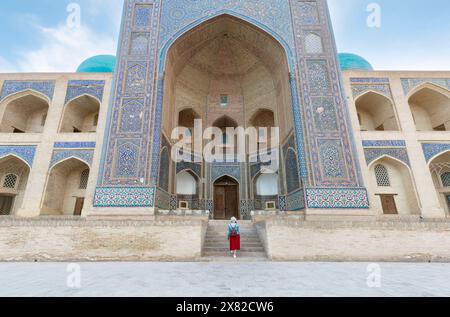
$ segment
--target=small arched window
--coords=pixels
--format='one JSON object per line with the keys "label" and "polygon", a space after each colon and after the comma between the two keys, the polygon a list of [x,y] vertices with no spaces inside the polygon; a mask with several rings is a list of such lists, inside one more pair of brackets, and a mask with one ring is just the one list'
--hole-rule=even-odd
{"label": "small arched window", "polygon": [[80,179],[79,189],[87,189],[87,186],[90,172],[89,169],[85,169],[81,174]]}
{"label": "small arched window", "polygon": [[322,40],[320,36],[314,33],[310,33],[305,36],[305,49],[308,54],[319,54],[323,53],[323,47]]}
{"label": "small arched window", "polygon": [[3,187],[6,188],[11,189],[15,189],[17,185],[18,177],[17,175],[13,174],[9,174],[5,176],[3,183]]}
{"label": "small arched window", "polygon": [[450,172],[446,172],[442,174],[441,175],[441,179],[443,188],[444,187],[450,187]]}
{"label": "small arched window", "polygon": [[391,185],[390,179],[388,171],[384,165],[377,165],[375,168],[375,174],[377,182],[377,185],[380,187],[390,187]]}

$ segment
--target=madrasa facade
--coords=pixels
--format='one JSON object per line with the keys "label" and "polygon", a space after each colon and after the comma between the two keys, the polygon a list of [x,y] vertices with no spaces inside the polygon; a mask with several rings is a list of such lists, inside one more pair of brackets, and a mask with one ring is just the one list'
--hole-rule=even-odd
{"label": "madrasa facade", "polygon": [[[95,56],[87,60],[74,73],[32,73],[0,74],[0,248],[4,251],[0,260],[55,259],[198,259],[208,251],[215,256],[222,253],[221,246],[209,244],[225,220],[236,216],[260,244],[262,249],[248,251],[248,255],[263,253],[273,260],[350,259],[450,259],[449,243],[450,161],[450,71],[375,71],[367,60],[355,54],[337,52],[326,0],[125,0],[117,56]],[[172,135],[176,126],[194,130],[195,122],[220,129],[241,127],[278,128],[277,170],[268,173],[259,155],[247,150],[244,161],[232,159],[210,161],[194,150],[190,160],[173,161],[173,149],[178,140]]]}

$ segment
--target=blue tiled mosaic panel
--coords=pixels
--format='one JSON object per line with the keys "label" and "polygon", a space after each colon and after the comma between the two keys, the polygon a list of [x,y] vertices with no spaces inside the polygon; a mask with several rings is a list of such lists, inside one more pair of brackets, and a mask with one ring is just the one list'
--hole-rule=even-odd
{"label": "blue tiled mosaic panel", "polygon": [[130,55],[138,56],[141,55],[147,55],[149,50],[150,33],[144,33],[141,32],[137,33],[133,33],[132,36],[131,44],[130,49]]}
{"label": "blue tiled mosaic panel", "polygon": [[367,164],[370,165],[371,163],[384,156],[389,156],[397,159],[409,166],[410,162],[408,154],[406,149],[404,148],[365,148],[364,151],[366,159]]}
{"label": "blue tiled mosaic panel", "polygon": [[288,194],[296,190],[300,187],[300,179],[298,169],[298,164],[297,157],[295,153],[291,148],[287,153],[286,156],[286,178]]}
{"label": "blue tiled mosaic panel", "polygon": [[154,207],[154,200],[155,188],[151,187],[100,187],[96,189],[94,201],[94,207]]}
{"label": "blue tiled mosaic panel", "polygon": [[389,84],[359,84],[357,85],[352,85],[352,90],[353,96],[355,99],[369,91],[373,91],[381,94],[382,95],[392,99],[392,94],[391,89]]}
{"label": "blue tiled mosaic panel", "polygon": [[338,126],[336,112],[334,103],[333,98],[329,97],[316,97],[311,99],[311,103],[314,111],[314,123],[316,131],[321,132],[331,132],[329,131],[338,132]]}
{"label": "blue tiled mosaic panel", "polygon": [[54,92],[55,81],[12,81],[6,80],[3,84],[0,100],[2,100],[8,96],[20,92],[28,90],[33,90],[43,94],[49,98],[49,100],[52,100]]}
{"label": "blue tiled mosaic panel", "polygon": [[165,210],[170,210],[171,208],[171,198],[172,196],[164,190],[157,188],[156,191],[155,203],[155,207]]}
{"label": "blue tiled mosaic panel", "polygon": [[406,147],[406,142],[402,140],[390,140],[386,141],[374,140],[363,140],[362,143],[363,147]]}
{"label": "blue tiled mosaic panel", "polygon": [[204,0],[200,1],[186,0],[164,0],[164,4],[162,9],[160,43],[164,45],[179,33],[199,20],[205,20],[224,13],[231,13],[238,16],[248,17],[246,19],[257,21],[280,36],[293,47],[292,25],[288,22],[291,20],[289,2],[285,1],[262,0],[254,1],[230,0]]}
{"label": "blue tiled mosaic panel", "polygon": [[241,182],[241,169],[239,165],[222,165],[212,164],[211,169],[212,169],[211,176],[211,181],[213,182],[224,176],[230,176],[234,178],[239,182]]}
{"label": "blue tiled mosaic panel", "polygon": [[130,95],[136,95],[141,94],[145,92],[146,77],[147,71],[147,62],[129,62],[128,65],[125,88],[126,93]]}
{"label": "blue tiled mosaic panel", "polygon": [[190,170],[196,174],[197,176],[197,177],[201,178],[202,172],[201,174],[202,165],[199,163],[186,162],[182,161],[184,162],[177,163],[177,174],[185,170]]}
{"label": "blue tiled mosaic panel", "polygon": [[54,144],[54,148],[57,149],[67,149],[86,148],[95,148],[96,146],[96,142],[55,142]]}
{"label": "blue tiled mosaic panel", "polygon": [[18,157],[24,160],[31,167],[32,167],[36,151],[36,146],[0,146],[0,158],[3,158],[8,156],[9,155],[13,155]]}
{"label": "blue tiled mosaic panel", "polygon": [[305,208],[305,193],[303,189],[299,189],[299,190],[289,194],[286,199],[286,211],[297,211],[304,210]]}
{"label": "blue tiled mosaic panel", "polygon": [[136,5],[135,9],[134,20],[134,26],[139,28],[146,27],[150,26],[151,25],[153,9],[153,5],[145,4],[141,4],[143,5]]}
{"label": "blue tiled mosaic panel", "polygon": [[118,178],[122,178],[137,177],[138,173],[139,159],[139,151],[140,147],[139,140],[119,140],[117,147],[117,160],[115,172],[115,176]]}
{"label": "blue tiled mosaic panel", "polygon": [[159,187],[167,192],[168,190],[169,192],[169,183],[170,163],[172,162],[169,148],[166,147],[162,150],[161,155],[159,171]]}
{"label": "blue tiled mosaic panel", "polygon": [[415,88],[425,83],[431,83],[446,89],[450,90],[450,78],[421,78],[419,79],[415,78],[410,78],[406,79],[401,79],[402,85],[405,95],[407,95]]}
{"label": "blue tiled mosaic panel", "polygon": [[52,167],[62,161],[72,157],[77,158],[83,161],[89,165],[90,166],[92,165],[94,153],[94,150],[85,150],[79,149],[81,150],[55,150],[53,151],[53,155],[51,161],[50,167]]}
{"label": "blue tiled mosaic panel", "polygon": [[432,159],[438,155],[447,151],[450,151],[450,144],[434,143],[424,143],[426,144],[422,144],[422,146],[426,160],[428,162]]}
{"label": "blue tiled mosaic panel", "polygon": [[342,145],[340,144],[340,140],[319,140],[319,145],[320,157],[323,174],[324,179],[336,179],[340,178],[345,179],[347,176],[346,168],[344,163],[344,159],[342,151]]}
{"label": "blue tiled mosaic panel", "polygon": [[337,209],[346,208],[365,209],[369,208],[369,203],[366,189],[362,188],[352,189],[327,189],[316,188],[312,189],[306,189],[307,204],[309,208],[318,209]]}
{"label": "blue tiled mosaic panel", "polygon": [[121,133],[137,133],[142,131],[142,125],[144,105],[144,99],[125,99],[122,106],[120,119],[120,123],[119,128]]}
{"label": "blue tiled mosaic panel", "polygon": [[73,80],[69,81],[66,94],[65,103],[66,103],[80,96],[85,95],[89,95],[94,97],[101,102],[103,98],[104,91],[105,81],[93,81]]}
{"label": "blue tiled mosaic panel", "polygon": [[330,76],[328,69],[327,60],[308,60],[307,63],[308,74],[309,90],[311,94],[315,95],[319,95],[324,93],[328,93],[331,89]]}
{"label": "blue tiled mosaic panel", "polygon": [[365,84],[363,83],[371,84],[381,84],[379,83],[389,84],[389,78],[350,78],[350,82],[353,83]]}

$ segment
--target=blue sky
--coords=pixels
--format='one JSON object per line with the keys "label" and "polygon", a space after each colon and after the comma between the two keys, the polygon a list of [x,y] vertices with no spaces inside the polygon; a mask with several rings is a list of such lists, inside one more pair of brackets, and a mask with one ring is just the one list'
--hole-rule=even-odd
{"label": "blue sky", "polygon": [[[355,52],[369,60],[377,70],[450,70],[450,1],[446,0],[375,0],[329,0],[330,9],[339,52]],[[0,20],[0,72],[53,72],[74,71],[85,58],[98,54],[115,54],[120,22],[122,0],[75,0],[81,6],[81,28],[69,29],[66,22],[68,14],[66,6],[73,1],[59,0],[2,0],[0,4],[1,19]],[[381,9],[381,28],[368,28],[366,21],[369,14],[366,10],[369,3],[378,3]]]}

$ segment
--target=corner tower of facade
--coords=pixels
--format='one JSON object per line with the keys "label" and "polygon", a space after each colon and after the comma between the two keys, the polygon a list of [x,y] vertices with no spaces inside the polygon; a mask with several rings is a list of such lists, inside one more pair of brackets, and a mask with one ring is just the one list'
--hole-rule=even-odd
{"label": "corner tower of facade", "polygon": [[[132,212],[151,214],[158,210],[168,211],[177,209],[181,200],[195,210],[208,211],[217,219],[228,216],[218,211],[219,188],[233,183],[236,187],[235,198],[240,218],[249,218],[252,211],[260,209],[263,204],[274,203],[274,209],[291,212],[321,213],[325,210],[363,210],[369,208],[368,195],[362,180],[345,98],[343,92],[337,54],[326,1],[271,0],[249,1],[125,0],[124,10],[115,77],[96,191],[93,203],[94,212],[114,214],[120,207]],[[174,163],[170,158],[172,146],[171,129],[187,118],[201,119],[204,126],[221,126],[231,122],[233,126],[279,126],[281,139],[280,159],[281,165],[275,179],[277,192],[260,192],[258,182],[264,164],[230,162],[224,163],[188,162]],[[190,177],[195,181],[193,192],[180,192],[176,186]],[[270,93],[259,99],[261,87]],[[222,107],[225,99],[228,107],[225,111]]]}

